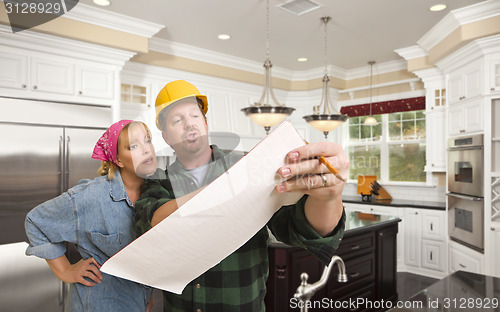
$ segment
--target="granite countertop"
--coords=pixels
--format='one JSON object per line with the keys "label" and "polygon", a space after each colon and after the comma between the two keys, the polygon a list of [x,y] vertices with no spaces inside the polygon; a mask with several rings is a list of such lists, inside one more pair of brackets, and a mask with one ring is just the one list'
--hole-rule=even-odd
{"label": "granite countertop", "polygon": [[421,201],[415,200],[402,200],[398,199],[388,200],[374,201],[376,200],[370,201],[362,201],[361,194],[356,196],[343,196],[342,198],[343,202],[348,203],[360,204],[375,205],[387,206],[398,207],[407,207],[429,209],[446,210],[446,202]]}
{"label": "granite countertop", "polygon": [[[401,220],[400,218],[393,216],[382,215],[372,214],[366,214],[355,212],[346,212],[345,234],[343,235],[355,234],[355,232],[363,231],[377,228],[385,225],[389,223],[400,222]],[[281,242],[277,241],[269,230],[270,237],[269,246],[274,247],[292,247]]]}
{"label": "granite countertop", "polygon": [[406,306],[403,308],[394,308],[388,311],[394,312],[411,311],[419,312],[432,311],[445,311],[450,312],[457,311],[500,311],[500,278],[467,272],[461,271],[457,271],[416,294],[408,300],[402,301]]}

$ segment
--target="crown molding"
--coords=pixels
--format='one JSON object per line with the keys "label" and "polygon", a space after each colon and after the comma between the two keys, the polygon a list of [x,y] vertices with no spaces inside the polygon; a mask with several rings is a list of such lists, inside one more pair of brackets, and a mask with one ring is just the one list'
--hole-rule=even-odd
{"label": "crown molding", "polygon": [[120,14],[112,12],[106,10],[83,4],[80,2],[70,11],[62,16],[66,18],[107,28],[132,34],[143,37],[150,38],[166,26],[147,21]]}
{"label": "crown molding", "polygon": [[[233,68],[257,74],[263,74],[263,63],[256,62],[246,59],[193,46],[156,38],[152,38],[149,42],[149,49],[158,52],[177,56],[226,67]],[[305,71],[294,71],[274,66],[272,67],[273,77],[294,81],[305,81],[323,77],[324,73],[324,67],[320,67]],[[332,77],[347,80],[366,77],[369,70],[369,66],[348,70],[332,65],[327,65],[328,74]],[[386,73],[408,69],[405,60],[397,60],[388,62],[377,64],[377,73]]]}
{"label": "crown molding", "polygon": [[492,17],[500,15],[500,1],[496,0],[489,0],[449,12],[446,16],[425,34],[417,43],[420,46],[425,50],[428,51],[444,39],[461,26],[470,23],[486,19]]}
{"label": "crown molding", "polygon": [[[391,61],[383,63],[376,63],[374,66],[374,72],[376,69],[376,74],[381,74],[399,71],[403,70],[407,70],[407,65],[405,60],[394,60],[396,61]],[[370,75],[370,65],[365,66],[350,70],[347,71],[344,80],[350,80],[367,77]]]}
{"label": "crown molding", "polygon": [[4,25],[0,25],[0,40],[3,47],[9,46],[23,49],[24,50],[31,50],[35,52],[43,52],[66,57],[69,56],[85,60],[102,62],[122,67],[136,52],[132,52],[103,46],[41,33],[27,30],[13,34],[10,27]]}
{"label": "crown molding", "polygon": [[[258,74],[263,74],[263,62],[261,63],[238,57],[205,49],[200,48],[193,46],[162,39],[152,38],[149,43],[149,49],[158,52],[177,56],[226,67],[228,67],[245,71]],[[274,66],[272,67],[273,77],[275,77],[290,80],[293,76],[293,71]]]}
{"label": "crown molding", "polygon": [[[400,93],[394,94],[390,94],[378,96],[372,96],[372,102],[378,102],[398,100],[403,99],[416,97],[425,96],[425,90],[414,90],[416,91],[411,91]],[[368,96],[364,98],[350,99],[349,100],[339,101],[338,104],[340,106],[349,106],[369,103],[370,99]]]}
{"label": "crown molding", "polygon": [[[133,62],[127,62],[122,70],[123,77],[135,77],[141,79],[147,76],[148,82],[159,83],[162,87],[164,83],[179,79],[183,79],[191,82],[198,86],[199,84],[210,86],[209,90],[214,90],[219,89],[222,85],[226,88],[232,88],[244,92],[249,92],[259,94],[262,92],[262,86],[249,83],[232,80],[224,78],[215,77],[202,74],[158,66]],[[275,88],[275,92],[279,93],[281,90]]]}
{"label": "crown molding", "polygon": [[375,84],[371,86],[365,86],[340,90],[337,92],[342,93],[347,93],[365,90],[369,90],[371,88],[375,89],[380,88],[397,85],[409,83],[408,84],[414,83],[420,81],[420,78],[411,78],[413,79],[409,79],[394,81],[379,84]]}
{"label": "crown molding", "polygon": [[420,70],[415,71],[414,74],[418,76],[422,81],[424,84],[424,88],[429,88],[432,84],[434,88],[438,87],[440,88],[444,87],[445,81],[445,76],[440,69],[434,67],[432,68],[431,68]]}
{"label": "crown molding", "polygon": [[426,51],[419,46],[415,45],[410,47],[398,49],[394,51],[406,60],[410,60],[412,59],[424,57],[428,55],[427,51]]}
{"label": "crown molding", "polygon": [[436,66],[444,72],[448,73],[449,72],[459,68],[464,65],[474,61],[488,54],[500,52],[500,35],[495,35],[493,36],[477,39],[471,42],[462,48],[449,55],[449,56],[440,61],[436,63]]}

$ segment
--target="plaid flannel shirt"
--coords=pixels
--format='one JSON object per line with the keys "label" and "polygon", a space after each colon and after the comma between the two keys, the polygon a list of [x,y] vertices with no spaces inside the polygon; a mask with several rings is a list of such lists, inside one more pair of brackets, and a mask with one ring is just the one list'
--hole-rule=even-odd
{"label": "plaid flannel shirt", "polygon": [[[269,235],[265,226],[245,244],[218,264],[188,284],[180,296],[169,292],[164,292],[164,311],[183,312],[191,311],[195,312],[248,311],[254,312],[265,311],[264,299],[266,292],[266,281],[269,273],[268,252],[267,247]],[[267,225],[275,237],[280,241],[290,245],[302,247],[310,251],[325,264],[329,262],[339,244],[344,232],[345,213],[331,236],[323,238],[311,226],[306,219],[304,211],[304,206],[307,196],[303,196],[296,204],[282,207],[276,212]],[[168,201],[195,191],[198,188],[189,174],[177,160],[165,170],[158,170],[151,178],[146,180],[145,189],[141,197],[135,204],[136,209],[135,220],[138,234],[142,234],[151,228],[151,220],[156,209]],[[212,156],[203,185],[209,184],[239,160],[243,156],[232,153],[225,153],[216,146],[212,145]]]}

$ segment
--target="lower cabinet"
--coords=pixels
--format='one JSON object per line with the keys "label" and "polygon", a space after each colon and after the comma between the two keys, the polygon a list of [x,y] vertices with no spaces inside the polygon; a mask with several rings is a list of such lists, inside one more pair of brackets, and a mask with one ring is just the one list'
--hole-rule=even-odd
{"label": "lower cabinet", "polygon": [[[337,281],[338,271],[337,265],[332,269],[327,284],[312,297],[308,311],[380,311],[384,309],[374,308],[382,301],[397,301],[396,278],[396,255],[397,249],[396,236],[398,232],[398,222],[387,222],[389,223],[373,227],[359,228],[351,231],[347,230],[336,254],[344,260],[348,282],[342,283]],[[266,310],[271,312],[294,311],[299,311],[302,303],[293,297],[301,282],[300,275],[305,272],[309,275],[308,283],[313,284],[319,280],[325,266],[311,254],[307,251],[300,248],[276,245],[269,247],[270,274],[267,283]]]}
{"label": "lower cabinet", "polygon": [[476,251],[462,245],[458,243],[451,241],[449,245],[449,257],[450,261],[449,268],[450,273],[452,273],[460,270],[480,274],[484,273],[483,265],[484,261],[484,255]]}

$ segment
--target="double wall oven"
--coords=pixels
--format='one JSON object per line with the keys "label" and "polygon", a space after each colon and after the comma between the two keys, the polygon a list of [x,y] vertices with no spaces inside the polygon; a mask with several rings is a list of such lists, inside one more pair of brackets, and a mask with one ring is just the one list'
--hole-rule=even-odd
{"label": "double wall oven", "polygon": [[454,138],[450,138],[448,144],[448,210],[449,234],[451,239],[481,252],[485,251],[484,250],[484,168],[483,164],[484,158],[483,134],[478,134],[465,137]]}

